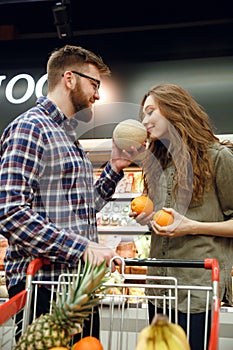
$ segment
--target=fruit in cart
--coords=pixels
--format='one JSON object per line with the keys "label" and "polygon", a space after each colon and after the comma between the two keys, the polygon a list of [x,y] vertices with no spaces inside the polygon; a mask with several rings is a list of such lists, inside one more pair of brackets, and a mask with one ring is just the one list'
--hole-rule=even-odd
{"label": "fruit in cart", "polygon": [[174,220],[172,214],[162,209],[160,210],[159,210],[153,215],[153,219],[158,225],[163,226],[167,226],[173,223]]}
{"label": "fruit in cart", "polygon": [[130,204],[132,212],[134,212],[138,215],[143,212],[145,212],[147,216],[148,215],[152,213],[154,208],[152,200],[147,196],[143,195],[136,197],[132,200]]}
{"label": "fruit in cart", "polygon": [[72,346],[71,350],[104,350],[103,346],[100,341],[96,338],[92,336],[89,336],[85,337],[80,340]]}
{"label": "fruit in cart", "polygon": [[133,146],[138,149],[146,142],[147,136],[147,131],[143,124],[140,122],[134,119],[128,119],[121,122],[117,125],[113,131],[113,138],[117,146],[121,149],[123,149],[129,152],[131,151],[131,146]]}
{"label": "fruit in cart", "polygon": [[191,350],[190,345],[187,339],[186,333],[180,325],[170,322],[167,316],[162,314],[156,314],[153,319],[150,325],[141,330],[139,334],[135,350],[141,350],[143,349],[147,350],[152,349],[157,350]]}
{"label": "fruit in cart", "polygon": [[60,346],[69,347],[71,336],[82,331],[84,320],[89,318],[93,311],[91,308],[99,304],[100,296],[96,294],[106,288],[103,285],[106,279],[106,274],[109,270],[105,261],[99,266],[92,265],[91,261],[86,261],[82,271],[81,266],[81,259],[77,269],[72,275],[68,275],[68,284],[63,283],[57,297],[57,303],[53,302],[52,312],[42,315],[34,320],[27,328],[20,338],[16,345],[14,350],[23,350],[21,349],[31,350],[48,349]]}
{"label": "fruit in cart", "polygon": [[53,347],[48,350],[69,350],[69,348],[60,346],[55,346],[57,347]]}

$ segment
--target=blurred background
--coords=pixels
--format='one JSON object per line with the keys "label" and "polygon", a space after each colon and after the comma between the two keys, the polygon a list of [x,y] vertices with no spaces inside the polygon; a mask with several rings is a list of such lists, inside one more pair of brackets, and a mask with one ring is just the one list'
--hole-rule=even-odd
{"label": "blurred background", "polygon": [[[0,71],[1,131],[9,121],[34,104],[38,94],[46,93],[46,62],[49,54],[56,48],[68,44],[81,45],[99,54],[112,69],[111,81],[104,83],[101,92],[101,103],[124,103],[138,105],[145,91],[153,85],[165,82],[172,82],[187,88],[205,109],[211,118],[217,134],[228,134],[233,133],[233,12],[230,1],[210,2],[157,1],[150,1],[138,3],[134,1],[123,1],[111,2],[103,0],[98,2],[73,0],[53,1],[20,1],[15,0],[4,1],[0,0]],[[100,132],[98,128],[84,137],[111,137],[111,129]],[[114,117],[107,122],[118,122]]]}

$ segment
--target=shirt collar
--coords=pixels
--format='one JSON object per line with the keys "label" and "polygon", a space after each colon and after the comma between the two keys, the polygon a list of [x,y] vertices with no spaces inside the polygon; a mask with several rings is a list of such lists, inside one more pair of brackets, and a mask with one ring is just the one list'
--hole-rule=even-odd
{"label": "shirt collar", "polygon": [[57,124],[61,125],[67,118],[64,113],[62,113],[60,109],[50,100],[46,97],[43,96],[38,98],[36,103],[41,106],[44,110],[44,112],[52,118]]}
{"label": "shirt collar", "polygon": [[61,126],[66,133],[73,141],[77,140],[77,133],[78,121],[74,118],[67,118],[65,114],[63,114],[59,107],[46,97],[42,96],[37,99],[37,105],[39,105],[49,117],[53,119],[57,124]]}

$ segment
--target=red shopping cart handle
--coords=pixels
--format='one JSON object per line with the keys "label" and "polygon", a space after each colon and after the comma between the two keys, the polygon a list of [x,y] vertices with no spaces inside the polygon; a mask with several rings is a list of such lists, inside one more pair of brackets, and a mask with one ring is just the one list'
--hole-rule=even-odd
{"label": "red shopping cart handle", "polygon": [[212,269],[212,281],[218,281],[219,283],[220,277],[220,273],[219,264],[217,259],[207,258],[203,260],[193,260],[171,259],[164,259],[148,258],[144,259],[132,258],[125,258],[124,261],[125,265],[130,266],[151,266],[172,267],[176,267],[199,268]]}
{"label": "red shopping cart handle", "polygon": [[220,271],[219,264],[217,259],[206,258],[205,261],[205,268],[208,269],[212,269],[212,280],[214,281],[218,281],[219,283],[220,279]]}
{"label": "red shopping cart handle", "polygon": [[27,270],[27,275],[29,275],[34,276],[39,269],[44,265],[49,265],[50,263],[51,262],[47,259],[39,258],[37,258],[33,260],[29,263]]}

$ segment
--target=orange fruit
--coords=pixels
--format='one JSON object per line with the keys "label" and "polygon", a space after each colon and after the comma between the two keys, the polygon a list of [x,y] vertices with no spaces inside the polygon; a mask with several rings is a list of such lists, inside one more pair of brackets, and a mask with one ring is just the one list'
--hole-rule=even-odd
{"label": "orange fruit", "polygon": [[56,346],[49,349],[50,350],[68,350],[68,348],[61,346]]}
{"label": "orange fruit", "polygon": [[135,213],[139,214],[143,212],[144,212],[148,215],[152,213],[153,211],[154,206],[152,200],[148,197],[144,195],[140,195],[142,196],[135,197],[131,202],[131,208],[132,212],[137,212]]}
{"label": "orange fruit", "polygon": [[72,346],[72,350],[104,350],[103,346],[100,341],[96,338],[92,336],[88,336],[83,338],[77,342]]}
{"label": "orange fruit", "polygon": [[158,225],[163,226],[167,226],[173,223],[174,220],[172,214],[169,213],[162,209],[160,210],[159,210],[153,215],[153,219]]}

